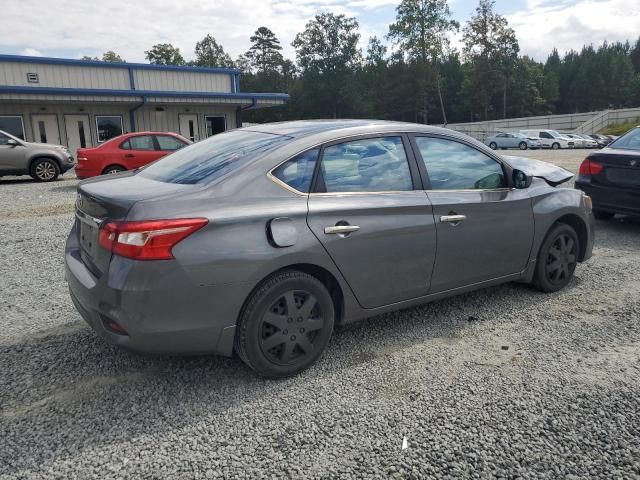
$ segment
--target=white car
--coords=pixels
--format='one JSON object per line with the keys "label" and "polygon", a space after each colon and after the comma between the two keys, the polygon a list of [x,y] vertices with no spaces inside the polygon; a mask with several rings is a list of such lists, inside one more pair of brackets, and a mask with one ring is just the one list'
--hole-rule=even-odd
{"label": "white car", "polygon": [[560,149],[575,148],[575,141],[564,136],[554,130],[542,129],[529,129],[527,130],[520,130],[520,132],[528,136],[526,137],[539,137],[544,148]]}
{"label": "white car", "polygon": [[574,141],[575,147],[576,148],[587,148],[587,141],[579,135],[570,133],[562,133],[563,136],[569,139]]}

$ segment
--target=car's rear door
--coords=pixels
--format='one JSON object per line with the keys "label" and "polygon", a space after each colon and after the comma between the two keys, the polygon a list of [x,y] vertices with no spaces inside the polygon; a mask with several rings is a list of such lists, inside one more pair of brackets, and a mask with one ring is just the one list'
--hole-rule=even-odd
{"label": "car's rear door", "polygon": [[372,308],[427,295],[435,257],[436,233],[431,205],[422,188],[416,164],[408,144],[408,138],[400,133],[354,138],[325,145],[322,149],[313,189],[308,200],[308,224],[345,278],[363,308]]}
{"label": "car's rear door", "polygon": [[141,167],[159,158],[165,154],[157,149],[152,135],[138,135],[131,137],[120,146],[122,156],[127,169],[133,169]]}
{"label": "car's rear door", "polygon": [[437,253],[431,285],[431,294],[502,277],[521,272],[527,265],[533,240],[534,228],[531,200],[526,189],[519,190],[510,188],[506,170],[500,161],[477,148],[460,140],[442,136],[417,136],[413,137],[413,143],[435,217],[438,238]]}

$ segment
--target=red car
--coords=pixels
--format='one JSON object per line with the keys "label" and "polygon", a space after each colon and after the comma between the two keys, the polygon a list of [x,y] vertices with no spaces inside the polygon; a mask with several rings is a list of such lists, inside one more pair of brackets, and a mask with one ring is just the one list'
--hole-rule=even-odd
{"label": "red car", "polygon": [[143,166],[192,143],[191,141],[175,133],[165,132],[138,132],[121,135],[113,138],[94,148],[81,148],[77,150],[77,164],[75,169],[76,175],[79,179],[83,179],[99,175],[115,173],[138,168]]}

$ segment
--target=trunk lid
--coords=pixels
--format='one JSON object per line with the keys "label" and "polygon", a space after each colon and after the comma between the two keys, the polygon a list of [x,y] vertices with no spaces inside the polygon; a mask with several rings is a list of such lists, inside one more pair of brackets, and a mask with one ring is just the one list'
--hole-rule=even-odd
{"label": "trunk lid", "polygon": [[85,265],[96,277],[100,277],[107,268],[111,259],[111,253],[99,245],[99,240],[100,225],[107,220],[124,220],[133,205],[140,201],[165,197],[180,193],[185,190],[193,190],[193,186],[188,185],[164,183],[139,176],[134,171],[123,174],[97,177],[80,183],[77,188],[76,206],[76,230],[81,251],[81,257]]}
{"label": "trunk lid", "polygon": [[610,148],[605,148],[588,156],[589,160],[601,164],[604,168],[599,174],[591,176],[591,184],[606,187],[614,187],[636,191],[640,190],[640,151]]}

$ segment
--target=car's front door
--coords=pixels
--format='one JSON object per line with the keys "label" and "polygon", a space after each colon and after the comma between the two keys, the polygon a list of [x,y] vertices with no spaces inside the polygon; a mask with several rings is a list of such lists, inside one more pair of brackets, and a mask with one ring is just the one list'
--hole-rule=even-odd
{"label": "car's front door", "polygon": [[345,278],[363,308],[372,308],[427,295],[435,257],[436,233],[431,205],[423,191],[413,189],[420,181],[414,160],[407,152],[407,139],[400,134],[353,139],[324,146],[322,151],[314,187],[308,201],[308,224]]}
{"label": "car's front door", "polygon": [[513,148],[518,146],[517,142],[517,138],[512,134],[505,134],[505,146],[508,148]]}
{"label": "car's front door", "polygon": [[0,133],[0,172],[10,172],[26,169],[25,147],[19,144],[10,144],[10,137]]}
{"label": "car's front door", "polygon": [[534,227],[531,200],[526,189],[510,189],[504,166],[497,160],[473,146],[449,138],[430,136],[416,136],[414,146],[419,155],[419,164],[428,186],[427,194],[433,207],[438,236],[437,253],[431,285],[431,294],[502,277],[521,272],[527,266],[533,239]]}

